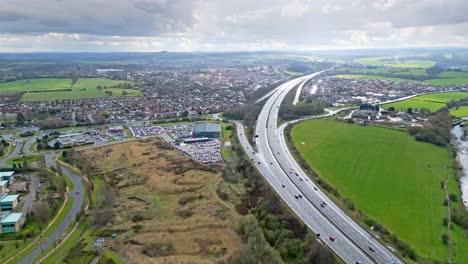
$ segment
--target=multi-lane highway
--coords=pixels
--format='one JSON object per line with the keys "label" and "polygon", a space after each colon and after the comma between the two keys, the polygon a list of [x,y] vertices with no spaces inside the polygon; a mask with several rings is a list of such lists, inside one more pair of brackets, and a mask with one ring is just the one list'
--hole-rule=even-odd
{"label": "multi-lane highway", "polygon": [[257,149],[257,152],[250,145],[246,137],[242,124],[237,123],[238,133],[242,146],[264,177],[286,203],[301,219],[311,230],[320,235],[320,239],[339,255],[347,263],[403,263],[387,248],[381,244],[369,233],[357,224],[330,200],[307,176],[293,158],[287,147],[283,133],[285,125],[278,128],[277,123],[280,105],[287,93],[297,85],[302,85],[308,80],[318,75],[320,72],[292,80],[280,86],[272,93],[263,108],[258,118],[254,138]]}

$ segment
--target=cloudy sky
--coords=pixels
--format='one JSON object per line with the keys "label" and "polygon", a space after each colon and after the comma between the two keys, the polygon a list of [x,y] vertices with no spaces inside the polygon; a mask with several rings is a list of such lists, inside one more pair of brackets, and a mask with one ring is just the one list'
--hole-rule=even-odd
{"label": "cloudy sky", "polygon": [[0,52],[43,51],[226,51],[253,50],[307,50],[369,48],[441,47],[468,47],[468,0],[256,0],[0,0]]}

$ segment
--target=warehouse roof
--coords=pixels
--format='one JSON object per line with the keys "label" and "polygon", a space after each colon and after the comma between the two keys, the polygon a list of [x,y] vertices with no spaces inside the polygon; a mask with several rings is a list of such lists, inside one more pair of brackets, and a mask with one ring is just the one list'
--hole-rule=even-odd
{"label": "warehouse roof", "polygon": [[10,177],[16,172],[13,171],[1,171],[0,174],[0,178],[5,176]]}
{"label": "warehouse roof", "polygon": [[0,181],[0,186],[6,186],[8,183],[8,181]]}
{"label": "warehouse roof", "polygon": [[1,221],[1,223],[15,223],[19,221],[21,219],[22,213],[10,213],[4,217]]}
{"label": "warehouse roof", "polygon": [[0,202],[4,203],[2,202],[13,202],[17,200],[19,196],[18,194],[14,195],[7,195],[3,197],[2,198],[0,201]]}
{"label": "warehouse roof", "polygon": [[221,128],[220,124],[216,123],[197,123],[195,126],[194,131],[197,132],[221,132]]}

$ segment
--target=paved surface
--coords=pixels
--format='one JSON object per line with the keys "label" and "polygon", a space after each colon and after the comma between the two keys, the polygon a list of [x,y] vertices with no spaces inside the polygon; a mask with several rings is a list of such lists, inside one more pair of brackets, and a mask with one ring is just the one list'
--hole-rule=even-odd
{"label": "paved surface", "polygon": [[[310,78],[316,77],[317,73],[292,80],[278,87],[265,104],[257,120],[255,141],[258,151],[254,151],[246,138],[243,126],[237,122],[238,134],[242,145],[261,173],[280,196],[288,205],[315,233],[320,234],[320,238],[347,263],[354,263],[358,262],[365,263],[404,263],[381,244],[371,235],[357,224],[340,209],[313,183],[309,179],[292,157],[287,147],[283,134],[286,125],[277,128],[277,121],[279,108],[286,94],[297,85]],[[329,240],[330,235],[334,237],[334,241]],[[301,194],[303,198],[296,198]],[[326,116],[336,113],[332,112]]]}
{"label": "paved surface", "polygon": [[[65,175],[70,178],[74,185],[74,189],[67,195],[74,198],[73,203],[66,217],[57,227],[49,237],[43,239],[35,249],[17,263],[26,264],[33,263],[34,258],[60,238],[65,231],[72,223],[76,216],[80,212],[84,199],[84,188],[79,175],[62,166],[62,170]],[[24,143],[23,151],[25,155],[33,153],[30,150],[30,146],[36,141],[36,137],[32,137],[27,139],[15,139],[13,135],[4,135],[4,138],[9,140],[13,139],[18,142],[15,151],[10,155],[0,158],[0,166],[7,167],[11,166],[5,164],[5,160],[21,155],[19,152]],[[58,154],[51,152],[44,152],[47,167],[52,166],[56,167],[56,163],[53,159],[53,156]],[[21,128],[21,132],[31,130],[31,128]]]}

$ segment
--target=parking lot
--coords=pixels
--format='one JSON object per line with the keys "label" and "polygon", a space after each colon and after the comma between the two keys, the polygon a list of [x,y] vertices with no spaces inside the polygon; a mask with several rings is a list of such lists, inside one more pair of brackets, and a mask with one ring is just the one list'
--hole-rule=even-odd
{"label": "parking lot", "polygon": [[179,124],[177,125],[155,126],[129,126],[130,131],[134,137],[141,137],[159,134],[171,134],[175,138],[183,138],[190,137],[195,124]]}
{"label": "parking lot", "polygon": [[188,144],[182,143],[178,146],[175,147],[181,151],[189,155],[196,160],[204,164],[209,163],[213,163],[222,161],[221,150],[221,141],[218,139],[212,139],[212,140],[205,142],[192,143]]}

